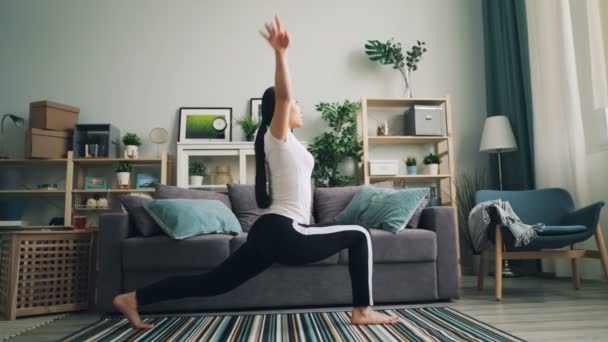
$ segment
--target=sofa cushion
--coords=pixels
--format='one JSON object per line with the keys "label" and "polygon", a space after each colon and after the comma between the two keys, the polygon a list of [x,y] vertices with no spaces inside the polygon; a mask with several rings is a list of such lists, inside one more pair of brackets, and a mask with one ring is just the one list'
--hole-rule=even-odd
{"label": "sofa cushion", "polygon": [[160,235],[164,233],[161,228],[147,212],[144,207],[144,204],[152,200],[152,199],[139,196],[127,195],[120,195],[118,197],[126,210],[129,216],[131,223],[140,235],[147,237],[148,236]]}
{"label": "sofa cushion", "polygon": [[154,197],[157,199],[195,199],[218,200],[226,205],[229,209],[233,209],[229,198],[227,194],[213,191],[198,190],[182,188],[178,187],[159,184],[155,184],[155,190]]}
{"label": "sofa cushion", "polygon": [[[256,220],[263,214],[264,209],[258,207],[255,196],[255,185],[251,184],[236,184],[228,184],[228,193],[232,208],[240,223],[243,231],[248,231]],[[312,205],[311,207],[311,213],[310,220],[311,224],[314,223],[314,218],[312,214]],[[311,190],[314,195],[314,184],[312,184],[313,188]]]}
{"label": "sofa cushion", "polygon": [[[331,224],[338,213],[345,209],[356,193],[362,186],[349,186],[345,187],[316,188],[314,192],[314,211],[316,212],[317,218],[319,224]],[[393,188],[393,182],[389,181],[371,184],[372,186],[384,188]]]}
{"label": "sofa cushion", "polygon": [[409,228],[417,228],[420,222],[423,210],[428,206],[430,197],[430,191],[422,200],[419,204],[414,213],[407,224],[408,229]]}
{"label": "sofa cushion", "polygon": [[123,267],[125,271],[141,271],[180,270],[208,268],[212,268],[218,265],[228,257],[230,252],[230,241],[234,236],[223,234],[211,234],[209,235],[201,235],[182,240],[175,240],[165,235],[149,237],[135,237],[126,239],[121,243]]}
{"label": "sofa cushion", "polygon": [[[372,240],[372,244],[374,263],[391,263],[414,262],[422,262],[435,261],[437,256],[436,233],[428,230],[420,229],[406,229],[396,234],[394,233],[378,229],[370,229]],[[348,248],[340,252],[339,264],[348,264]]]}
{"label": "sofa cushion", "polygon": [[[230,252],[233,253],[244,244],[247,240],[247,233],[241,233],[233,238],[230,242]],[[307,265],[334,265],[338,263],[339,255],[338,253],[322,260],[312,263]],[[281,266],[280,264],[276,264],[273,266]]]}

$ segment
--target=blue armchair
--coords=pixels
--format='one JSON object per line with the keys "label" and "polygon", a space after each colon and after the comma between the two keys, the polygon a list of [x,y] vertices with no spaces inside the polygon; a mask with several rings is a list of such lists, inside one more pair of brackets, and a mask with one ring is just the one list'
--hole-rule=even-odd
{"label": "blue armchair", "polygon": [[[547,224],[544,230],[535,240],[525,246],[515,247],[512,233],[495,219],[491,223],[496,228],[488,230],[489,234],[483,245],[482,250],[480,268],[478,276],[478,289],[483,290],[483,280],[486,272],[485,267],[487,252],[488,241],[494,241],[496,246],[501,246],[496,248],[495,271],[496,283],[495,288],[496,300],[502,300],[502,268],[503,260],[521,259],[570,258],[572,263],[573,284],[576,290],[580,288],[580,282],[578,258],[593,258],[600,259],[605,275],[608,279],[608,255],[599,224],[600,212],[605,203],[600,201],[576,210],[571,196],[566,190],[557,188],[520,191],[498,191],[488,190],[478,191],[475,196],[475,204],[486,201],[499,199],[510,202],[513,209],[523,222],[528,224],[541,223]],[[588,239],[594,235],[598,246],[598,251],[590,250],[574,249],[574,244]],[[569,245],[571,250],[558,250],[549,251],[545,249],[558,249]]]}

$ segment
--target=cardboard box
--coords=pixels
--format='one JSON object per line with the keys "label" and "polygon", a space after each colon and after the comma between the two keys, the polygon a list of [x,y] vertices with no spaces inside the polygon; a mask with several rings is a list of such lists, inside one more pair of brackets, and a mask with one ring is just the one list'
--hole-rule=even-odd
{"label": "cardboard box", "polygon": [[40,129],[62,131],[73,130],[78,121],[78,116],[80,108],[52,101],[38,101],[30,103],[30,127]]}
{"label": "cardboard box", "polygon": [[38,158],[47,159],[66,158],[71,136],[71,132],[62,131],[44,130],[34,128],[30,128],[26,133],[25,154],[26,158]]}

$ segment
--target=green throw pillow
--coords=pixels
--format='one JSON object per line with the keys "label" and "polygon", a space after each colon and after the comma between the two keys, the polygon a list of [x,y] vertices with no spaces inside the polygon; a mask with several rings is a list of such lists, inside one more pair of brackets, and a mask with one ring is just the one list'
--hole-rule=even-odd
{"label": "green throw pillow", "polygon": [[144,204],[144,208],[163,230],[165,233],[174,239],[183,239],[194,235],[216,233],[224,233],[237,234],[243,231],[236,217],[228,207],[220,201],[216,200],[178,199],[155,199]]}
{"label": "green throw pillow", "polygon": [[404,229],[420,203],[429,192],[429,188],[415,188],[398,190],[365,186],[358,191],[345,209],[335,217],[335,223],[340,224],[353,224],[360,225],[367,228],[379,228],[397,233]]}

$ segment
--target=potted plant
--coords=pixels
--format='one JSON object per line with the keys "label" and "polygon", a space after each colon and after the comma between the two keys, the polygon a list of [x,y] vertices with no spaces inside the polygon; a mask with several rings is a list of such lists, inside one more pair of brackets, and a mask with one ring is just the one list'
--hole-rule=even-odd
{"label": "potted plant", "polygon": [[203,164],[199,162],[192,162],[189,168],[189,185],[192,186],[201,186],[203,183],[203,179],[204,177],[207,173],[207,167]]}
{"label": "potted plant", "polygon": [[392,64],[393,69],[399,70],[405,82],[404,95],[410,99],[412,97],[411,76],[411,71],[416,71],[418,67],[418,63],[422,57],[423,53],[427,51],[425,42],[417,41],[417,44],[412,46],[410,50],[405,52],[407,56],[404,56],[401,43],[395,43],[393,38],[392,38],[384,43],[377,40],[368,40],[365,45],[366,53],[371,61],[377,61],[384,65],[388,65]]}
{"label": "potted plant", "polygon": [[236,124],[240,126],[244,132],[246,137],[246,141],[252,141],[254,140],[254,136],[256,132],[260,125],[260,123],[256,120],[255,120],[250,116],[246,116],[245,118],[236,121]]}
{"label": "potted plant", "polygon": [[142,143],[141,139],[137,134],[133,133],[127,133],[123,136],[122,141],[125,146],[125,158],[138,158],[138,148]]}
{"label": "potted plant", "polygon": [[[312,175],[316,186],[321,187],[330,187],[347,185],[352,183],[354,178],[345,174],[356,172],[356,168],[361,159],[362,151],[362,144],[358,137],[354,113],[361,108],[359,103],[347,100],[343,103],[320,103],[316,106],[316,110],[322,113],[321,116],[328,124],[330,130],[321,134],[313,139],[313,143],[308,146],[308,149],[314,158],[315,164]],[[349,161],[352,167],[350,171],[348,165]]]}
{"label": "potted plant", "polygon": [[116,175],[117,175],[117,179],[118,187],[121,189],[128,189],[130,186],[130,175],[133,169],[130,163],[125,161],[121,161],[115,169]]}
{"label": "potted plant", "polygon": [[409,175],[416,175],[417,173],[417,160],[415,157],[409,156],[411,157],[407,157],[405,163],[406,161],[407,173]]}
{"label": "potted plant", "polygon": [[429,154],[425,156],[423,161],[426,166],[427,174],[432,175],[437,175],[439,171],[439,167],[440,161],[439,155],[435,153],[429,153]]}

